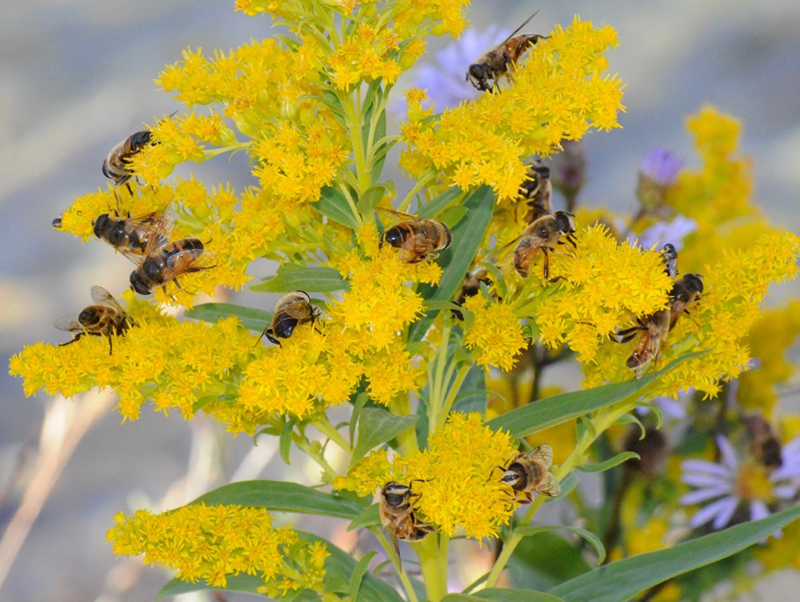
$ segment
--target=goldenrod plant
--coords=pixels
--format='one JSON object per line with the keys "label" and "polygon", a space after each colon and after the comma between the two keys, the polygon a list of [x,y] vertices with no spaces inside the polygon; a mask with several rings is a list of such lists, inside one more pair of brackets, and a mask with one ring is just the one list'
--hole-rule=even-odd
{"label": "goldenrod plant", "polygon": [[[122,420],[136,420],[147,402],[157,411],[209,415],[234,436],[276,437],[284,460],[295,447],[319,465],[319,482],[308,484],[262,480],[228,484],[183,507],[157,515],[146,510],[115,516],[107,534],[114,551],[177,571],[161,595],[208,589],[239,591],[277,599],[374,602],[464,600],[598,601],[698,599],[710,584],[726,579],[745,587],[754,559],[765,572],[799,561],[795,519],[800,518],[800,420],[780,410],[777,388],[790,382],[794,368],[787,354],[800,329],[796,304],[765,311],[760,308],[769,286],[796,276],[800,239],[768,222],[752,203],[750,161],[737,153],[739,122],[710,106],[687,120],[700,160],[657,149],[641,162],[637,192],[639,211],[630,218],[615,215],[580,195],[586,167],[579,141],[588,133],[618,128],[624,84],[608,67],[607,55],[617,44],[615,30],[579,19],[545,33],[506,66],[496,86],[437,112],[436,89],[406,89],[403,123],[391,132],[386,112],[399,105],[393,89],[399,76],[424,59],[429,36],[459,37],[467,26],[467,0],[237,0],[235,9],[287,31],[228,52],[188,50],[155,81],[186,108],[148,125],[149,139],[119,164],[131,180],[78,197],[57,223],[58,228],[94,245],[97,216],[113,215],[149,238],[131,257],[153,283],[154,296],[118,293],[132,322],[123,334],[84,324],[86,335],[68,346],[33,343],[11,360],[11,373],[24,379],[24,391],[73,396],[96,387],[115,391]],[[329,541],[283,524],[283,513],[320,515],[372,533],[381,551],[346,553]],[[175,166],[241,152],[248,157],[256,184],[209,183],[171,176]],[[287,295],[276,311],[250,294],[247,306],[196,302],[220,287]],[[542,387],[542,372],[557,362],[575,366],[583,381]],[[580,474],[600,473],[605,503],[592,507]],[[276,275],[253,284],[247,267],[264,258],[278,263]],[[484,551],[485,568],[465,576],[458,558]],[[390,158],[410,177],[411,184],[387,176]],[[560,512],[538,512],[545,503],[561,506]],[[463,79],[471,63],[452,66]]]}

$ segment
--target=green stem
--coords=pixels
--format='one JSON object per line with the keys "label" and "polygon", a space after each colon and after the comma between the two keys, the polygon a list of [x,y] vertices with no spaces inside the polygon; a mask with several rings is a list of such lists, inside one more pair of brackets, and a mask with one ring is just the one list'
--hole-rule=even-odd
{"label": "green stem", "polygon": [[360,104],[360,87],[355,89],[354,94],[340,95],[339,98],[345,113],[345,118],[350,134],[354,153],[356,176],[358,184],[358,189],[357,191],[359,196],[370,187],[371,181],[369,170],[366,160],[363,136],[363,117]]}
{"label": "green stem", "polygon": [[338,432],[330,422],[326,415],[323,414],[319,419],[312,423],[316,428],[334,442],[344,451],[348,454],[352,456],[352,447],[350,443],[348,443],[342,434]]}
{"label": "green stem", "polygon": [[317,448],[312,444],[305,437],[295,433],[293,438],[298,448],[305,452],[310,457],[315,460],[322,469],[323,469],[324,481],[330,483],[338,474],[330,465],[325,458],[322,450]]}
{"label": "green stem", "polygon": [[416,193],[428,184],[432,180],[437,176],[437,172],[431,170],[423,174],[408,193],[398,207],[398,212],[406,212],[411,201]]}
{"label": "green stem", "polygon": [[443,327],[440,345],[435,361],[429,374],[429,387],[428,414],[429,424],[430,428],[434,428],[438,423],[438,418],[444,402],[445,370],[448,365],[447,354],[451,330],[451,323],[446,319]]}
{"label": "green stem", "polygon": [[455,380],[450,388],[442,406],[441,412],[439,418],[442,424],[437,424],[434,430],[433,425],[431,432],[442,427],[449,414],[461,387],[472,366],[470,363],[460,369]]}
{"label": "green stem", "polygon": [[427,597],[430,602],[439,602],[447,593],[447,570],[442,571],[441,558],[442,553],[440,549],[435,535],[430,535],[420,542],[412,545],[418,556],[426,589]]}

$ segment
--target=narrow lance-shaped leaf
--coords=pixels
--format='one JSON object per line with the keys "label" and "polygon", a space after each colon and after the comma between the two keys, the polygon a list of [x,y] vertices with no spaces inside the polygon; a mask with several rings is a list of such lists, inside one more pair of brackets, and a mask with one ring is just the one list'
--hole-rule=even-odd
{"label": "narrow lance-shaped leaf", "polygon": [[351,467],[366,455],[368,451],[381,444],[392,439],[406,430],[413,427],[417,420],[417,416],[412,415],[406,416],[397,416],[388,411],[378,408],[365,407],[361,410],[358,427],[358,437],[351,461]]}
{"label": "narrow lance-shaped leaf", "polygon": [[309,293],[322,293],[338,291],[349,287],[338,271],[332,268],[322,267],[315,267],[303,268],[295,266],[285,266],[278,271],[277,275],[261,283],[250,287],[253,291],[273,293],[282,293],[299,290]]}
{"label": "narrow lance-shaped leaf", "polygon": [[464,192],[458,187],[454,186],[449,188],[420,207],[417,213],[417,217],[428,219],[434,219],[454,202]]}
{"label": "narrow lance-shaped leaf", "polygon": [[225,303],[204,303],[196,306],[186,312],[186,316],[198,320],[209,322],[215,322],[227,317],[234,317],[238,318],[243,327],[254,331],[261,332],[272,322],[273,314],[268,311]]}
{"label": "narrow lance-shaped leaf", "polygon": [[[421,286],[420,291],[424,299],[435,301],[449,301],[459,288],[481,242],[492,217],[494,204],[494,192],[489,186],[481,186],[467,196],[462,205],[468,209],[466,216],[452,230],[452,245],[441,253],[438,262],[444,269],[438,287]],[[409,341],[413,342],[421,339],[432,323],[438,311],[429,309],[425,316],[411,326],[409,333]]]}
{"label": "narrow lance-shaped leaf", "polygon": [[582,602],[588,600],[595,602],[626,602],[641,592],[666,580],[726,558],[763,540],[800,517],[800,505],[765,518],[745,523],[662,550],[630,557],[591,571],[557,586],[548,592],[560,597],[566,602]]}
{"label": "narrow lance-shaped leaf", "polygon": [[631,459],[639,459],[639,454],[629,451],[624,451],[602,462],[596,463],[587,463],[577,467],[577,470],[584,472],[603,472],[619,465]]}
{"label": "narrow lance-shaped leaf", "polygon": [[640,393],[649,385],[669,372],[682,362],[702,355],[706,351],[701,351],[675,359],[662,370],[648,374],[641,378],[590,389],[556,395],[513,410],[488,422],[488,426],[496,430],[503,429],[509,431],[516,438],[520,438],[630,398]]}
{"label": "narrow lance-shaped leaf", "polygon": [[191,503],[204,503],[208,505],[235,504],[251,507],[261,507],[273,510],[328,516],[353,520],[363,511],[364,507],[356,502],[294,483],[264,480],[257,480],[232,483],[214,490],[199,497]]}
{"label": "narrow lance-shaped leaf", "polygon": [[475,602],[482,601],[505,602],[562,602],[559,598],[548,593],[537,592],[532,590],[496,588],[488,588],[469,595],[461,594],[450,594],[442,598],[442,602]]}
{"label": "narrow lance-shaped leaf", "polygon": [[347,199],[342,192],[330,186],[324,186],[321,191],[321,195],[318,201],[312,205],[319,213],[340,224],[355,230],[358,228],[358,221]]}

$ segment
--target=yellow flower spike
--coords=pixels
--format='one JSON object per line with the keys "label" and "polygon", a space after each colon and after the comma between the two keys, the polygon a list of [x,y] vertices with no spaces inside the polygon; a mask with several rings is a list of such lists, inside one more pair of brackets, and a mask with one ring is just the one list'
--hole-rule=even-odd
{"label": "yellow flower spike", "polygon": [[528,343],[523,336],[522,327],[519,319],[514,313],[513,305],[501,302],[491,302],[482,295],[478,294],[467,299],[464,303],[464,308],[474,313],[474,320],[464,336],[464,343],[468,349],[477,349],[480,353],[477,359],[477,363],[487,369],[493,365],[505,371],[511,370],[516,363],[518,355],[527,347]]}
{"label": "yellow flower spike", "polygon": [[[285,528],[275,529],[271,527],[272,517],[265,509],[230,505],[209,507],[202,504],[194,504],[161,514],[153,514],[143,509],[128,518],[121,512],[114,517],[115,526],[108,530],[107,537],[117,554],[132,555],[144,554],[144,563],[178,569],[178,579],[193,582],[204,579],[210,584],[220,587],[226,587],[228,577],[244,573],[257,575],[269,585],[287,570],[292,546],[297,539],[297,534]],[[325,573],[324,561],[328,554],[323,543],[310,544],[307,554],[299,559],[301,564],[309,564],[313,570],[313,582],[318,585]]]}
{"label": "yellow flower spike", "polygon": [[[596,225],[577,231],[576,248],[571,255],[550,253],[550,275],[563,279],[544,293],[536,293],[531,302],[530,315],[534,316],[542,341],[552,349],[566,343],[579,354],[579,362],[594,362],[598,348],[616,326],[629,326],[635,316],[645,316],[667,305],[667,292],[671,289],[672,281],[665,273],[661,255],[654,251],[644,251],[625,242],[620,245],[604,225]],[[540,278],[539,265],[533,265],[529,278]]]}
{"label": "yellow flower spike", "polygon": [[[527,52],[514,71],[514,81],[496,94],[483,94],[477,101],[464,103],[443,113],[440,119],[420,126],[416,131],[403,128],[402,133],[409,149],[427,157],[451,179],[458,177],[459,184],[473,183],[493,185],[501,201],[515,198],[525,169],[522,159],[531,155],[550,155],[563,139],[579,140],[590,127],[605,129],[617,127],[616,114],[623,109],[621,83],[616,77],[603,74],[606,64],[597,58],[616,43],[608,28],[598,29],[577,19],[567,30],[556,28],[548,40],[543,40]],[[471,145],[482,149],[477,156],[464,157],[462,149]],[[497,156],[498,149],[507,149],[501,160]]]}
{"label": "yellow flower spike", "polygon": [[417,455],[405,458],[395,457],[394,465],[406,467],[404,483],[416,478],[424,480],[413,484],[415,493],[422,494],[415,506],[427,521],[433,522],[442,533],[453,536],[458,528],[463,529],[467,536],[477,539],[496,536],[500,526],[508,523],[513,513],[513,506],[509,502],[508,488],[500,483],[500,473],[496,466],[505,464],[516,451],[512,437],[504,431],[494,431],[483,424],[483,419],[479,413],[465,414],[456,412],[451,414],[445,426],[430,436],[427,449]]}

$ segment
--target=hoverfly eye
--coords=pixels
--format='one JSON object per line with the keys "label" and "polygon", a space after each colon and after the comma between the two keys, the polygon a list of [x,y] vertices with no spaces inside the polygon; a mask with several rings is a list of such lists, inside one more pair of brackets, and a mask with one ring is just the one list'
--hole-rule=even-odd
{"label": "hoverfly eye", "polygon": [[146,287],[139,276],[136,271],[131,273],[130,279],[131,287],[137,293],[142,295],[146,295],[150,294],[150,290]]}
{"label": "hoverfly eye", "polygon": [[480,80],[484,79],[484,70],[482,66],[478,64],[472,64],[469,68],[469,74],[474,78]]}
{"label": "hoverfly eye", "polygon": [[399,247],[402,243],[402,235],[400,231],[396,228],[392,228],[385,233],[385,239],[387,243],[394,247]]}
{"label": "hoverfly eye", "polygon": [[698,293],[702,293],[704,289],[703,281],[698,275],[692,274],[688,274],[687,279],[691,285]]}
{"label": "hoverfly eye", "polygon": [[108,214],[102,214],[95,220],[94,225],[94,233],[96,237],[100,238],[102,233],[106,226],[108,219]]}
{"label": "hoverfly eye", "polygon": [[392,507],[396,507],[401,505],[403,501],[403,496],[397,494],[393,494],[389,493],[390,494],[384,494],[384,498],[387,504]]}
{"label": "hoverfly eye", "polygon": [[571,218],[569,214],[565,212],[556,212],[555,216],[557,225],[562,232],[569,232],[573,231],[572,222]]}

